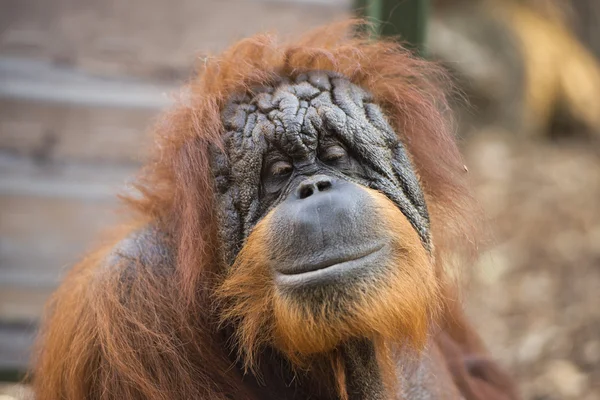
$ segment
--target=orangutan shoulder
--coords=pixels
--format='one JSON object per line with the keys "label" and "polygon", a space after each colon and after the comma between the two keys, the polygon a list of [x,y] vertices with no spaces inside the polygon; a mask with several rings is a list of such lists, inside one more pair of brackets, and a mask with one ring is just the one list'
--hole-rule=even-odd
{"label": "orangutan shoulder", "polygon": [[119,276],[122,281],[126,281],[143,276],[164,276],[171,275],[174,270],[176,259],[175,253],[170,238],[165,232],[155,225],[150,224],[133,231],[118,242],[111,248],[100,267],[100,275]]}

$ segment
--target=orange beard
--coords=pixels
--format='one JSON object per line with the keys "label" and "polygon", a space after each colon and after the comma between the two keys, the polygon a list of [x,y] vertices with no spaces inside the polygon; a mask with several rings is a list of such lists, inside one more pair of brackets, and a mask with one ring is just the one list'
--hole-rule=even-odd
{"label": "orange beard", "polygon": [[319,296],[321,303],[310,304],[278,289],[273,279],[270,255],[275,251],[270,246],[269,239],[271,212],[257,224],[217,292],[217,296],[223,303],[222,321],[235,324],[237,346],[247,369],[252,369],[255,364],[257,355],[262,346],[268,345],[280,350],[294,365],[302,366],[313,356],[323,356],[351,338],[368,338],[378,345],[378,359],[383,360],[381,350],[385,348],[385,358],[389,359],[390,343],[419,351],[424,347],[431,324],[440,307],[439,290],[432,258],[425,249],[416,231],[398,208],[384,194],[365,188],[372,199],[380,224],[373,229],[382,229],[390,239],[391,255],[379,273],[351,287],[346,287],[336,291],[335,287],[328,286],[324,296]]}

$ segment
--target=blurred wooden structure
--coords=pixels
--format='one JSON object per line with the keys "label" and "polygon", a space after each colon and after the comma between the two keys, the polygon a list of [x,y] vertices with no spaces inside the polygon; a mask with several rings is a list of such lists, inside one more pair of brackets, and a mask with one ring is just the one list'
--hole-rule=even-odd
{"label": "blurred wooden structure", "polygon": [[156,112],[169,103],[162,95],[165,90],[157,86],[124,80],[94,78],[80,72],[28,60],[3,58],[0,62],[0,256],[0,367],[10,370],[22,369],[27,361],[27,350],[35,331],[35,325],[45,300],[58,283],[63,273],[86,247],[91,245],[96,234],[114,219],[115,193],[124,189],[126,179],[133,175],[137,158],[142,155],[145,127]]}
{"label": "blurred wooden structure", "polygon": [[0,14],[0,380],[17,377],[27,366],[29,349],[44,302],[66,272],[85,250],[92,246],[99,233],[118,219],[116,194],[126,189],[127,181],[133,177],[151,141],[147,134],[157,114],[171,103],[169,94],[189,77],[198,51],[218,51],[232,41],[259,31],[274,30],[286,35],[295,34],[344,16],[350,9],[350,0],[234,0],[223,2],[216,0],[132,0],[116,2],[100,2],[93,0],[35,0],[29,1],[7,0]]}

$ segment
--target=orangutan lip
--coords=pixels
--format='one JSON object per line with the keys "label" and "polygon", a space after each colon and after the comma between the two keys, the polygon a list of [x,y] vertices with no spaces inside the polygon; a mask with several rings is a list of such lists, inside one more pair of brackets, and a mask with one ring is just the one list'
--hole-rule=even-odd
{"label": "orangutan lip", "polygon": [[386,243],[380,243],[366,250],[348,257],[328,259],[304,268],[298,268],[293,272],[276,271],[276,282],[282,284],[295,284],[308,281],[318,280],[327,276],[334,275],[340,275],[355,268],[363,266],[366,264],[377,260],[380,253],[384,251],[386,247]]}

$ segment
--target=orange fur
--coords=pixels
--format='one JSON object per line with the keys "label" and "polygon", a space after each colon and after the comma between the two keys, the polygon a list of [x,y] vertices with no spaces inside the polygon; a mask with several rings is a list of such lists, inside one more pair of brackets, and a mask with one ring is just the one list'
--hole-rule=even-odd
{"label": "orange fur", "polygon": [[378,343],[377,349],[383,359],[387,358],[389,342],[420,352],[424,346],[433,321],[440,308],[439,289],[432,260],[411,224],[396,206],[384,195],[371,189],[364,188],[371,197],[378,217],[379,227],[387,237],[392,238],[391,246],[393,250],[385,272],[361,286],[352,288],[351,300],[343,299],[339,308],[344,309],[343,313],[332,309],[332,304],[319,304],[320,309],[316,314],[312,309],[316,304],[301,304],[278,290],[272,276],[272,263],[268,259],[273,252],[269,238],[271,213],[262,219],[250,235],[244,247],[216,294],[226,303],[222,319],[236,322],[237,345],[247,368],[253,370],[256,354],[266,345],[271,345],[283,352],[288,359],[299,365],[305,365],[310,356],[328,354],[334,355],[336,347],[353,338],[368,337]]}
{"label": "orange fur", "polygon": [[[107,265],[106,257],[120,237],[76,266],[51,300],[41,333],[35,360],[33,385],[37,400],[121,399],[256,399],[231,363],[226,341],[220,334],[215,290],[220,287],[220,295],[237,299],[225,316],[245,320],[237,336],[251,365],[260,344],[275,342],[292,357],[332,348],[341,338],[367,332],[376,339],[404,339],[415,348],[422,347],[431,316],[441,307],[443,320],[458,321],[462,315],[461,310],[443,305],[437,293],[450,293],[454,283],[443,279],[446,260],[459,247],[473,248],[476,238],[469,219],[473,209],[465,189],[464,168],[450,129],[442,74],[434,64],[418,59],[393,41],[374,41],[351,33],[357,26],[356,21],[324,27],[293,43],[278,43],[273,36],[263,35],[240,41],[218,57],[205,58],[198,73],[183,90],[175,107],[157,124],[155,152],[135,184],[141,194],[126,200],[139,225],[151,220],[168,237],[175,254],[173,269],[163,275],[137,260],[133,269],[120,265]],[[232,95],[272,81],[278,75],[292,76],[314,69],[334,70],[372,93],[410,153],[429,205],[435,253],[433,261],[426,258],[408,224],[381,199],[383,220],[396,222],[388,231],[399,235],[396,261],[390,267],[390,279],[381,289],[366,293],[359,304],[352,305],[355,323],[338,320],[329,327],[320,315],[313,315],[305,328],[299,318],[307,314],[301,305],[287,303],[277,296],[261,263],[268,218],[256,227],[251,245],[245,247],[228,281],[222,282],[223,265],[219,261],[209,151],[210,146],[221,146],[222,127],[219,112]],[[262,282],[239,271],[244,263],[266,279]],[[455,323],[452,336],[458,338],[471,328]],[[392,364],[388,349],[379,356],[380,364]],[[339,360],[332,359],[334,370],[341,370]],[[420,293],[409,287],[410,283],[426,290]],[[338,385],[343,385],[343,376],[336,374]],[[434,268],[439,280],[433,280]]]}

